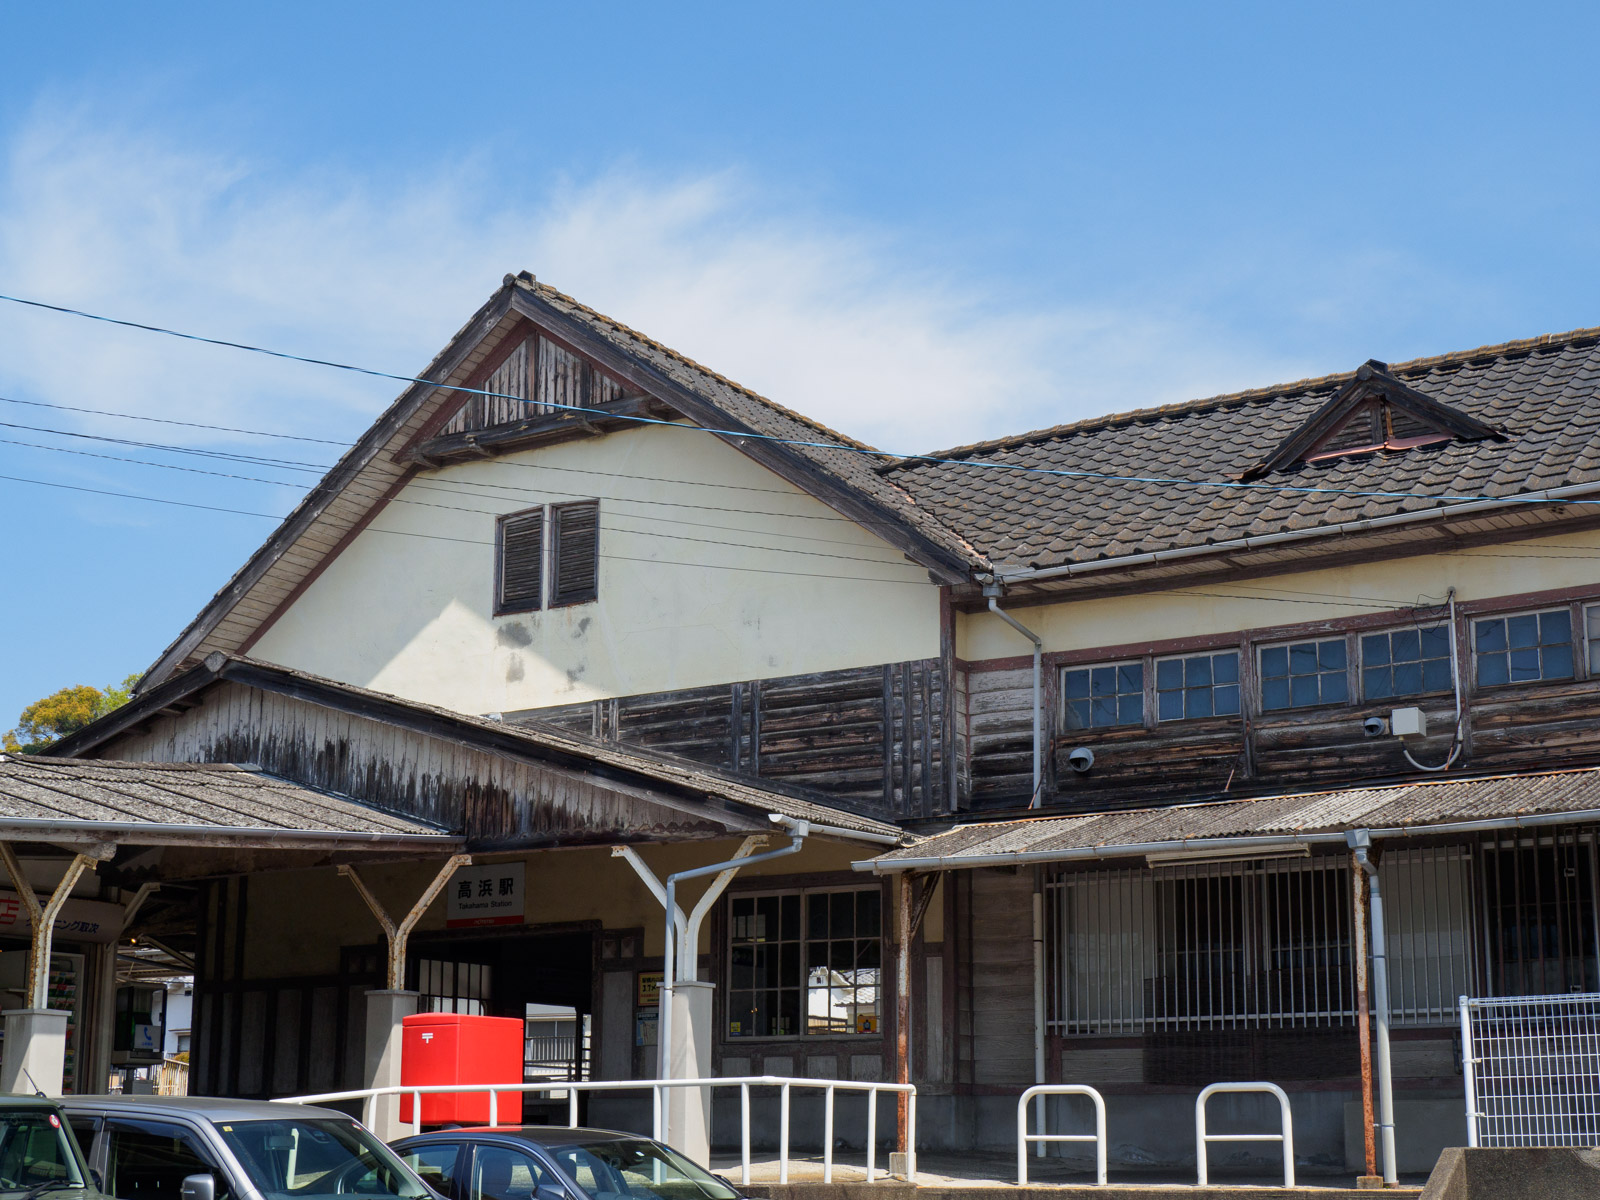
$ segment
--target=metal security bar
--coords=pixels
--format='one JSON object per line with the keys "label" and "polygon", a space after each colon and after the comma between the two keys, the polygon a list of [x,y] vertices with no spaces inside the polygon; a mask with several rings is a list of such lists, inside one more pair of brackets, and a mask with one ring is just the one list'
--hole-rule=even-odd
{"label": "metal security bar", "polygon": [[1349,870],[1342,855],[1295,860],[1265,860],[1243,864],[1196,864],[1153,869],[1056,871],[1048,879],[1049,1027],[1055,1034],[1100,1036],[1151,1032],[1349,1025],[1355,1020]]}
{"label": "metal security bar", "polygon": [[1469,1146],[1499,1147],[1600,1146],[1600,993],[1503,998],[1459,998]]}
{"label": "metal security bar", "polygon": [[1600,991],[1600,907],[1596,903],[1596,848],[1594,831],[1558,830],[1536,833],[1517,831],[1483,841],[1480,847],[1481,905],[1487,992],[1495,996],[1537,996]]}
{"label": "metal security bar", "polygon": [[[1028,1184],[1027,1148],[1030,1143],[1070,1142],[1093,1142],[1096,1147],[1096,1183],[1105,1186],[1108,1181],[1107,1126],[1105,1101],[1096,1089],[1083,1085],[1036,1085],[1025,1090],[1019,1099],[1017,1113],[1018,1143],[1018,1185]],[[1050,1134],[1045,1132],[1047,1104],[1041,1100],[1039,1106],[1039,1132],[1031,1134],[1027,1132],[1027,1112],[1031,1099],[1054,1095],[1079,1095],[1091,1098],[1095,1111],[1095,1131],[1091,1134]]]}
{"label": "metal security bar", "polygon": [[1396,1026],[1450,1025],[1456,1019],[1458,997],[1475,990],[1477,955],[1475,951],[1472,888],[1472,847],[1457,845],[1385,850],[1380,861],[1380,877],[1386,911],[1386,943],[1391,1021]]}
{"label": "metal security bar", "polygon": [[[1200,1092],[1196,1101],[1195,1120],[1196,1124],[1198,1183],[1200,1187],[1208,1187],[1208,1144],[1217,1141],[1276,1141],[1282,1143],[1284,1166],[1284,1187],[1295,1187],[1293,1128],[1290,1101],[1281,1087],[1267,1082],[1237,1083],[1216,1083],[1209,1085]],[[1207,1132],[1206,1103],[1211,1096],[1218,1093],[1261,1093],[1276,1096],[1280,1107],[1280,1129],[1278,1133],[1257,1133],[1211,1134]]]}

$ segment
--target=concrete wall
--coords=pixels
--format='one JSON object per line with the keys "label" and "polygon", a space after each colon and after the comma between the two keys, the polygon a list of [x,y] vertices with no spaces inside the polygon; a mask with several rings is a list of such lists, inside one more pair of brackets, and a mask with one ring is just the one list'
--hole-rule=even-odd
{"label": "concrete wall", "polygon": [[[1018,617],[1043,639],[1046,651],[1065,651],[1238,631],[1381,611],[1385,604],[1441,603],[1450,585],[1457,587],[1457,600],[1466,601],[1583,585],[1600,580],[1600,561],[1594,557],[1600,534],[1591,532],[1512,543],[1508,545],[1266,577],[1246,583],[1209,584],[1195,590],[1206,595],[1183,594],[1189,589],[1049,605],[1018,608]],[[957,620],[957,654],[970,661],[1029,654],[1030,644],[990,614],[960,614]]]}
{"label": "concrete wall", "polygon": [[[425,472],[340,554],[249,651],[258,658],[464,712],[511,711],[603,698],[932,657],[939,653],[938,589],[898,551],[709,435],[675,427],[649,427]],[[576,498],[601,499],[601,560],[598,602],[498,618],[493,615],[495,515]]]}

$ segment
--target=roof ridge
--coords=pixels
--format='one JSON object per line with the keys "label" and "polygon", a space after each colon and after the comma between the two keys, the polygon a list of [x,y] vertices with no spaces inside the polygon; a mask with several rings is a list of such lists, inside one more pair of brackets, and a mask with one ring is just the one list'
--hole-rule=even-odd
{"label": "roof ridge", "polygon": [[[1116,428],[1177,415],[1236,406],[1258,400],[1332,388],[1352,380],[1360,368],[1277,384],[1098,416],[897,459],[878,468],[885,473],[901,467],[914,467],[930,460],[968,457],[1089,432]],[[1586,340],[1600,340],[1600,325],[1510,341],[1389,364],[1388,369],[1393,375],[1415,374],[1446,365],[1460,365],[1480,359],[1503,356]]]}
{"label": "roof ridge", "polygon": [[581,302],[524,271],[514,278],[518,284],[552,296],[616,330],[737,391],[783,415],[857,450],[868,452],[892,460],[892,454],[835,430],[819,421],[777,402],[670,347]]}

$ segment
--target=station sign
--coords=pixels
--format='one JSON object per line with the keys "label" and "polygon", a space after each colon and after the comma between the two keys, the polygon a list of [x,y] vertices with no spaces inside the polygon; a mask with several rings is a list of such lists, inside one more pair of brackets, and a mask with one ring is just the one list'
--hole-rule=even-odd
{"label": "station sign", "polygon": [[446,886],[447,895],[446,924],[447,928],[464,928],[503,925],[520,925],[525,923],[525,864],[520,862],[466,866],[457,870]]}

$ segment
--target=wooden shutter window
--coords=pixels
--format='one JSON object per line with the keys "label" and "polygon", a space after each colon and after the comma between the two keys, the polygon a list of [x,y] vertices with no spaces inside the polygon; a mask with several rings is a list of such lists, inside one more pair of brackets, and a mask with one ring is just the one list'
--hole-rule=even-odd
{"label": "wooden shutter window", "polygon": [[590,602],[598,598],[599,502],[588,501],[551,506],[552,542],[554,548],[552,607]]}
{"label": "wooden shutter window", "polygon": [[501,517],[497,523],[497,569],[498,591],[496,613],[537,610],[541,607],[542,593],[544,537],[543,532],[544,514],[542,508]]}

